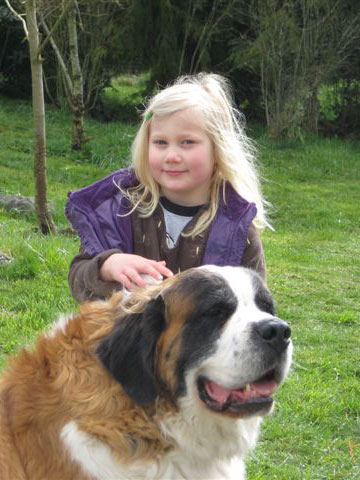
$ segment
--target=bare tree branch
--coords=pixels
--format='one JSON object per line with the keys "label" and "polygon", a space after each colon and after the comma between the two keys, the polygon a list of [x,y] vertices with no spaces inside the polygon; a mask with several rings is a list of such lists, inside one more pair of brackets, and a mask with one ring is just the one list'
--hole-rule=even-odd
{"label": "bare tree branch", "polygon": [[42,14],[40,13],[41,23],[45,31],[59,63],[61,69],[65,80],[65,85],[69,95],[70,96],[73,89],[73,84],[69,73],[67,67],[65,63],[62,55],[55,41],[53,36],[50,31]]}
{"label": "bare tree branch", "polygon": [[24,18],[22,17],[25,17],[25,14],[20,14],[17,12],[15,10],[10,3],[9,0],[5,0],[6,5],[7,5],[10,10],[18,20],[22,22],[24,31],[26,35],[26,38],[28,38],[28,31],[26,22]]}
{"label": "bare tree branch", "polygon": [[184,37],[182,47],[179,64],[178,72],[178,76],[180,75],[182,71],[185,54],[186,45],[191,28],[194,17],[196,11],[196,7],[195,2],[191,1],[188,2],[188,8],[186,16],[186,21]]}
{"label": "bare tree branch", "polygon": [[[46,37],[41,44],[39,48],[39,55],[41,52],[53,37],[53,35],[63,19],[66,15],[74,0],[69,0],[66,5],[60,16],[58,18],[50,30],[46,27],[47,29],[46,33],[47,35]],[[43,24],[45,24],[44,17],[42,13],[40,15],[42,25]]]}

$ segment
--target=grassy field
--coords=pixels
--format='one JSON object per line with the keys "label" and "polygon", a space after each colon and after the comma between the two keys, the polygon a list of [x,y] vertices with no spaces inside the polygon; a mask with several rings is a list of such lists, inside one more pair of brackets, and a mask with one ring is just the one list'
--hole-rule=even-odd
{"label": "grassy field", "polygon": [[[360,145],[336,139],[308,139],[303,143],[280,142],[271,144],[262,133],[250,131],[257,141],[266,196],[273,205],[272,222],[276,231],[266,231],[263,238],[268,267],[268,280],[278,304],[278,314],[291,324],[295,346],[294,365],[289,379],[277,396],[277,406],[274,414],[265,420],[259,445],[248,463],[248,475],[250,480],[303,480],[360,479],[360,288]],[[40,330],[48,327],[61,312],[68,312],[77,308],[70,295],[67,283],[68,265],[78,248],[78,238],[60,233],[69,226],[63,213],[67,192],[85,186],[127,163],[130,143],[135,130],[132,125],[117,123],[102,124],[88,120],[86,125],[89,142],[80,154],[69,154],[70,136],[70,120],[67,114],[49,108],[47,112],[49,196],[59,234],[53,237],[43,237],[38,233],[33,215],[23,216],[0,209],[0,252],[14,260],[0,265],[0,369],[5,365],[7,355],[30,343]],[[0,98],[0,194],[33,195],[31,110],[28,104]]]}

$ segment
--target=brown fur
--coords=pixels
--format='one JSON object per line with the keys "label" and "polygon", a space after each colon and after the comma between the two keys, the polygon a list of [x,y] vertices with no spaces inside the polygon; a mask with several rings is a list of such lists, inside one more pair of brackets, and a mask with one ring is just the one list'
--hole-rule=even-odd
{"label": "brown fur", "polygon": [[180,334],[187,314],[191,307],[191,302],[180,294],[180,292],[177,292],[172,295],[172,301],[167,306],[166,318],[172,318],[171,325],[168,326],[158,343],[158,364],[159,374],[172,393],[176,390],[176,378],[172,373],[176,369],[175,365],[182,347]]}
{"label": "brown fur", "polygon": [[[9,367],[0,380],[0,480],[44,479],[91,480],[70,458],[60,439],[60,431],[70,420],[75,420],[80,429],[91,434],[111,447],[121,463],[126,463],[139,458],[143,460],[152,459],[172,447],[162,438],[155,419],[168,414],[177,408],[169,399],[160,396],[154,406],[145,408],[135,405],[123,391],[120,385],[107,373],[94,353],[101,339],[110,333],[116,321],[125,310],[140,311],[151,297],[156,295],[160,287],[152,287],[145,298],[143,293],[132,297],[123,308],[121,294],[115,294],[109,302],[84,304],[81,308],[80,314],[69,320],[64,330],[57,329],[50,335],[43,334],[38,340],[33,351],[24,350],[11,360]],[[179,347],[176,341],[187,307],[180,299],[171,308],[176,308],[177,314],[170,334],[166,333],[159,344],[159,355],[160,369],[166,378],[162,379],[173,387],[172,369]],[[164,284],[171,285],[171,280]]]}

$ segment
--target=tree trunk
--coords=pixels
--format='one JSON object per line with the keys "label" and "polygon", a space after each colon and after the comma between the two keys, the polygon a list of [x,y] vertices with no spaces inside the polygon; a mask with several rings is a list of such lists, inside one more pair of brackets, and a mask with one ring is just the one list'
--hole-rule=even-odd
{"label": "tree trunk", "polygon": [[79,57],[77,29],[76,19],[77,11],[77,2],[74,0],[73,6],[70,10],[68,16],[68,28],[69,48],[71,65],[73,90],[71,96],[71,104],[73,112],[73,125],[72,146],[72,150],[80,150],[85,141],[84,128],[84,109],[83,86],[83,80]]}
{"label": "tree trunk", "polygon": [[39,37],[36,14],[36,0],[26,0],[25,4],[31,65],[32,91],[32,98],[34,129],[35,148],[34,165],[35,189],[35,205],[38,222],[40,229],[44,234],[55,233],[55,225],[48,208],[47,197],[47,178],[46,155],[45,111],[43,84],[43,78],[42,59],[38,56],[39,44]]}
{"label": "tree trunk", "polygon": [[305,116],[304,125],[307,131],[313,133],[317,135],[318,133],[319,110],[319,102],[317,98],[317,91],[315,90],[311,92],[311,93],[304,106],[305,108]]}

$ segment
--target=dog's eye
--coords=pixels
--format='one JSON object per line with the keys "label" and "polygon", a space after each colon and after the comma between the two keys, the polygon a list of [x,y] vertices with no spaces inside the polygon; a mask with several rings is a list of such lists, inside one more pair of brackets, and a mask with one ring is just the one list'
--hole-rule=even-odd
{"label": "dog's eye", "polygon": [[272,297],[270,293],[267,289],[263,288],[259,288],[255,295],[255,302],[257,307],[262,311],[268,313],[272,315],[275,315],[275,304]]}
{"label": "dog's eye", "polygon": [[213,317],[219,316],[219,315],[223,314],[224,310],[220,305],[216,305],[206,310],[205,315]]}
{"label": "dog's eye", "polygon": [[260,310],[267,313],[272,314],[270,315],[275,315],[275,309],[274,304],[273,302],[263,298],[263,299],[257,301],[257,305]]}
{"label": "dog's eye", "polygon": [[225,318],[223,317],[228,317],[232,314],[235,309],[235,306],[229,303],[225,302],[220,302],[211,306],[204,311],[204,316],[215,318],[218,317]]}

